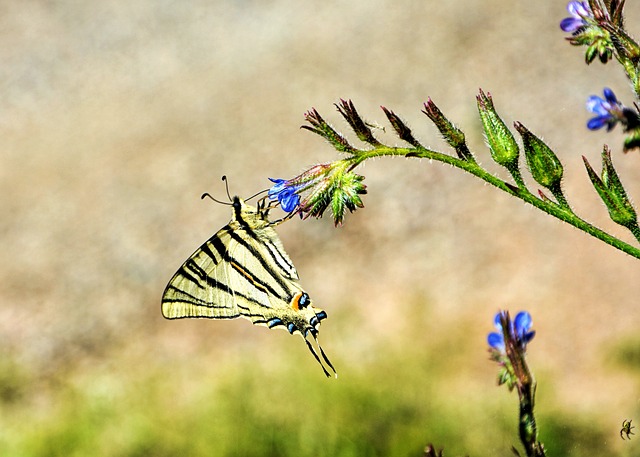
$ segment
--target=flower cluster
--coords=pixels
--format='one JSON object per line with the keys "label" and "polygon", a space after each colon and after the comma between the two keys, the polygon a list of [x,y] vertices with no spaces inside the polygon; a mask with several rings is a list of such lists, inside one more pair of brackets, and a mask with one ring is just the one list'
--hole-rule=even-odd
{"label": "flower cluster", "polygon": [[300,189],[300,185],[293,184],[284,179],[278,179],[268,178],[275,184],[269,189],[268,194],[269,198],[273,200],[278,200],[283,211],[288,212],[292,212],[297,209],[300,204],[300,196],[296,193]]}
{"label": "flower cluster", "polygon": [[531,331],[532,323],[531,315],[527,312],[519,312],[512,322],[507,311],[499,311],[494,318],[494,326],[499,331],[489,333],[487,340],[490,347],[491,359],[499,363],[501,367],[498,377],[498,385],[507,384],[510,390],[517,386],[520,392],[523,386],[530,383],[530,377],[525,359],[526,347],[535,335],[535,331]]}
{"label": "flower cluster", "polygon": [[[601,2],[593,0],[585,1],[569,1],[567,7],[570,17],[564,18],[560,23],[560,29],[572,35],[567,38],[572,45],[586,47],[585,61],[589,65],[597,56],[603,64],[614,58],[620,63],[634,87],[636,95],[640,96],[640,69],[637,64],[640,59],[640,45],[625,31],[623,17],[624,1]],[[587,126],[591,131],[606,127],[610,132],[619,122],[628,135],[624,142],[625,152],[631,149],[640,148],[640,115],[637,108],[633,109],[624,106],[619,102],[611,89],[604,88],[604,98],[595,95],[588,98],[587,109],[596,115],[587,122]]]}
{"label": "flower cluster", "polygon": [[512,322],[507,311],[501,311],[494,317],[494,325],[499,332],[491,332],[487,337],[492,359],[500,364],[501,368],[498,375],[498,385],[506,384],[509,390],[517,389],[519,401],[519,430],[520,438],[525,448],[527,456],[544,457],[545,453],[544,446],[539,442],[534,410],[536,385],[535,380],[528,367],[525,355],[527,345],[535,335],[535,331],[531,331],[532,319],[530,313],[523,311],[518,313]]}
{"label": "flower cluster", "polygon": [[591,130],[596,130],[606,126],[608,132],[618,124],[620,124],[624,132],[629,134],[624,142],[624,148],[625,152],[631,149],[640,148],[640,114],[637,108],[632,108],[624,106],[617,98],[611,89],[605,88],[603,91],[604,98],[594,95],[590,96],[585,107],[596,115],[587,122],[587,127]]}
{"label": "flower cluster", "polygon": [[563,19],[560,24],[562,30],[569,33],[575,33],[587,27],[591,23],[593,23],[593,14],[587,2],[585,1],[572,1],[567,4],[567,9],[571,16],[571,17]]}
{"label": "flower cluster", "polygon": [[[567,38],[572,45],[581,46],[587,46],[585,58],[587,64],[591,63],[597,56],[602,63],[606,63],[613,57],[614,47],[610,32],[596,19],[596,15],[587,1],[570,1],[567,6],[570,17],[563,19],[560,24],[560,28],[565,32],[571,33],[571,37]],[[604,21],[608,21],[608,16],[605,11],[598,10],[598,17]]]}
{"label": "flower cluster", "polygon": [[[509,326],[506,332],[507,338],[512,340],[518,348],[519,347],[524,352],[528,343],[532,340],[535,335],[535,331],[531,331],[532,323],[532,317],[528,312],[522,311],[518,313],[513,321],[509,321]],[[490,347],[501,354],[506,354],[505,339],[505,331],[503,325],[506,316],[508,322],[508,313],[501,311],[496,314],[494,318],[494,325],[499,332],[491,332],[488,336],[487,340]]]}
{"label": "flower cluster", "polygon": [[618,100],[612,90],[608,88],[604,88],[603,92],[604,98],[594,95],[590,96],[586,105],[587,109],[596,115],[588,121],[587,126],[590,130],[596,130],[606,126],[608,131],[612,130],[618,122],[624,122],[625,118],[623,111],[623,106]]}
{"label": "flower cluster", "polygon": [[350,162],[343,160],[330,163],[316,165],[290,180],[269,178],[274,184],[269,190],[268,195],[270,199],[278,201],[285,212],[297,212],[303,217],[321,217],[330,205],[335,224],[342,224],[346,208],[352,213],[357,207],[363,207],[363,203],[359,195],[366,194],[366,186],[362,183],[364,177],[349,170]]}

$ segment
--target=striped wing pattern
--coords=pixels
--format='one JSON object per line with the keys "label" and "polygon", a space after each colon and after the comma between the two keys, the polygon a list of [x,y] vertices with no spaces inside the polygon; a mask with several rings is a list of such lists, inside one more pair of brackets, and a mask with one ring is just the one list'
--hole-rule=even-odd
{"label": "striped wing pattern", "polygon": [[254,322],[259,319],[261,309],[266,314],[270,314],[269,309],[288,308],[290,300],[297,294],[303,292],[297,281],[297,272],[283,249],[275,231],[272,227],[266,227],[256,231],[249,229],[237,228],[227,225],[213,236],[186,261],[174,276],[165,290],[163,301],[163,314],[168,318],[202,317],[207,318],[234,318],[240,316],[250,317]]}
{"label": "striped wing pattern", "polygon": [[[228,319],[243,317],[250,319],[254,324],[285,328],[292,334],[297,332],[302,335],[315,358],[319,361],[326,375],[330,375],[307,339],[308,333],[317,341],[319,321],[327,317],[325,312],[312,306],[310,297],[299,285],[297,271],[285,251],[272,223],[267,220],[267,212],[262,205],[257,208],[247,205],[237,197],[233,198],[234,211],[232,220],[201,246],[177,271],[165,289],[162,300],[162,313],[167,319],[196,318]],[[319,351],[325,361],[333,369],[322,349],[318,344]]]}

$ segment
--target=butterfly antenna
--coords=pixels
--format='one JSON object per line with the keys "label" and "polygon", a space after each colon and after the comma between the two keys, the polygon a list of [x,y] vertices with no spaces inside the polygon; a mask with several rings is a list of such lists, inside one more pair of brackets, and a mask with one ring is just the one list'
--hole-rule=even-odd
{"label": "butterfly antenna", "polygon": [[230,195],[229,189],[228,180],[226,176],[227,175],[223,175],[222,177],[222,181],[226,182],[225,183],[226,192],[230,202],[232,199]]}
{"label": "butterfly antenna", "polygon": [[231,203],[218,200],[210,195],[208,192],[204,192],[206,193],[202,194],[201,199],[203,199],[206,197],[207,197],[220,204],[231,206],[233,204]]}
{"label": "butterfly antenna", "polygon": [[218,203],[225,205],[231,206],[232,205],[231,201],[232,201],[229,191],[228,181],[226,175],[222,175],[222,179],[225,183],[226,192],[229,200],[229,202],[225,202],[218,200],[210,195],[207,191],[203,195],[202,193],[201,199],[203,199],[207,197]]}
{"label": "butterfly antenna", "polygon": [[326,377],[331,377],[330,373],[325,368],[316,352],[313,348],[310,342],[305,338],[304,339],[310,351],[322,368]]}
{"label": "butterfly antenna", "polygon": [[246,199],[245,200],[245,201],[249,201],[254,198],[263,193],[267,192],[269,190],[267,189],[260,191]]}

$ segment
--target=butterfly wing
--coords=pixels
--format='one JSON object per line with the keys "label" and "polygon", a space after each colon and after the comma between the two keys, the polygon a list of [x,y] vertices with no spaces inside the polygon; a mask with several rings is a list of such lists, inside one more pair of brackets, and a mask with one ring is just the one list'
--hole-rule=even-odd
{"label": "butterfly wing", "polygon": [[293,321],[295,327],[291,332],[297,330],[302,333],[308,329],[311,316],[307,316],[297,304],[297,300],[305,294],[298,281],[297,271],[285,251],[274,229],[270,225],[257,229],[244,227],[233,232],[228,258],[229,267],[232,271],[229,275],[233,289],[240,292],[236,298],[236,305],[239,313],[258,325],[266,325],[271,328],[281,325],[286,326]]}
{"label": "butterfly wing", "polygon": [[270,226],[254,229],[228,224],[206,242],[183,264],[170,281],[163,294],[162,305],[163,315],[168,318],[234,318],[240,316],[247,317],[255,323],[268,325],[267,320],[280,314],[294,311],[290,304],[293,299],[304,292],[298,282],[297,272],[281,243],[274,229]]}
{"label": "butterfly wing", "polygon": [[[309,349],[329,377],[328,372],[307,339],[309,332],[317,343],[318,325],[327,315],[323,310],[313,307],[310,297],[300,286],[296,269],[285,251],[273,225],[266,218],[266,213],[247,205],[236,197],[233,204],[234,218],[206,242],[179,268],[165,289],[162,300],[162,313],[167,319],[188,318],[202,318],[229,319],[241,316],[251,320],[255,325],[264,325],[270,328],[283,327],[292,334],[297,332],[304,338]],[[335,372],[322,348],[318,345],[319,352],[326,363]]]}
{"label": "butterfly wing", "polygon": [[240,316],[235,303],[236,292],[230,286],[230,272],[225,260],[227,248],[232,242],[229,227],[225,226],[199,248],[180,268],[174,275],[165,289],[162,300],[162,313],[164,317],[169,319],[186,318],[209,318],[228,319]]}

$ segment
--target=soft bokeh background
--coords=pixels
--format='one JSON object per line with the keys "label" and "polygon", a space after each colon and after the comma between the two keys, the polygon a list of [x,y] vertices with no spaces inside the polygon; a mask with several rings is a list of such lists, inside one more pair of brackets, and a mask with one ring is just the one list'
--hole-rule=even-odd
{"label": "soft bokeh background", "polygon": [[[615,163],[631,195],[640,196],[640,155],[621,153],[621,133],[587,132],[585,98],[609,85],[627,105],[633,101],[626,80],[615,64],[584,66],[582,50],[568,46],[557,24],[566,14],[564,1],[417,1],[363,0],[347,2],[113,0],[108,2],[46,1],[7,1],[0,3],[0,191],[3,215],[0,221],[0,454],[16,456],[331,455],[420,455],[427,442],[445,448],[445,455],[506,456],[517,442],[517,396],[495,386],[496,367],[488,361],[485,338],[497,309],[530,310],[538,333],[528,353],[539,383],[537,411],[548,455],[632,455],[639,443],[621,441],[618,433],[623,419],[640,420],[639,383],[640,262],[449,167],[418,160],[382,159],[365,164],[366,208],[348,217],[343,228],[335,229],[330,220],[292,220],[278,230],[314,302],[329,312],[320,337],[341,377],[327,381],[299,338],[239,321],[163,321],[159,298],[167,281],[187,256],[230,218],[229,208],[198,198],[205,191],[224,199],[221,175],[227,174],[232,192],[245,197],[268,186],[267,177],[290,177],[312,164],[338,157],[319,137],[300,129],[304,112],[313,106],[342,131],[347,131],[332,103],[350,97],[366,119],[386,126],[381,104],[399,113],[427,146],[445,149],[420,107],[429,95],[464,131],[481,161],[496,171],[483,144],[474,98],[479,87],[491,92],[506,121],[520,120],[550,143],[565,163],[567,196],[581,215],[628,241],[630,236],[610,222],[584,172],[581,154],[598,167],[603,142],[612,144]],[[627,19],[632,33],[640,22],[640,5],[629,1]]]}

